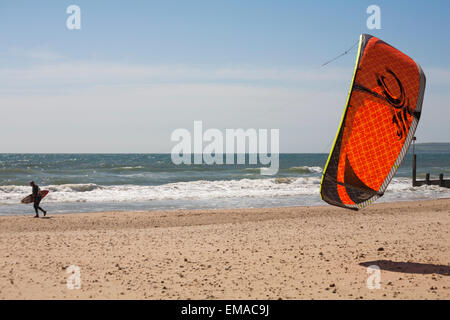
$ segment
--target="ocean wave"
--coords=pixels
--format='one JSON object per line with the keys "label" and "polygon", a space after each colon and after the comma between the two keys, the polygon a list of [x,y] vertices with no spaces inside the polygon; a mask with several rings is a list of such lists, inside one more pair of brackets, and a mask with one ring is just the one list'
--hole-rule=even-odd
{"label": "ocean wave", "polygon": [[28,186],[7,185],[6,185],[4,186],[0,186],[0,195],[4,194],[17,193],[22,193],[26,191],[26,190],[31,191],[31,188]]}
{"label": "ocean wave", "polygon": [[[92,184],[73,184],[41,186],[41,189],[47,189],[51,191],[45,199],[49,202],[113,202],[167,200],[198,199],[204,200],[209,199],[251,197],[272,197],[281,196],[308,195],[317,193],[321,181],[317,178],[293,178],[287,183],[280,183],[280,179],[251,179],[210,181],[204,180],[172,183],[156,186],[123,185],[103,186]],[[29,186],[6,186],[0,188],[0,203],[4,203],[7,197],[7,203],[16,203],[32,191]]]}
{"label": "ocean wave", "polygon": [[277,183],[283,183],[288,184],[292,183],[295,179],[294,178],[282,177],[280,178],[276,178],[275,181]]}
{"label": "ocean wave", "polygon": [[115,172],[130,171],[143,171],[141,170],[145,168],[142,166],[124,166],[120,167],[116,167],[110,168],[107,170]]}
{"label": "ocean wave", "polygon": [[33,169],[29,168],[0,168],[0,174],[28,174],[36,172]]}
{"label": "ocean wave", "polygon": [[[47,189],[51,191],[44,201],[53,203],[72,202],[89,202],[93,203],[112,202],[142,202],[158,200],[209,200],[229,198],[261,198],[315,196],[319,196],[320,177],[289,177],[285,178],[251,179],[209,181],[205,180],[171,183],[156,186],[120,185],[105,186],[94,184],[73,184],[41,186],[41,189]],[[450,197],[450,189],[441,188],[437,186],[425,186],[413,188],[409,178],[394,178],[380,201],[393,201]],[[22,198],[31,193],[31,188],[27,186],[0,186],[0,204],[18,204]]]}
{"label": "ocean wave", "polygon": [[106,187],[94,184],[66,184],[62,185],[51,185],[45,188],[53,192],[86,192],[93,191],[98,189],[102,190]]}
{"label": "ocean wave", "polygon": [[[282,169],[278,170],[281,172],[300,173],[306,174],[311,173],[322,173],[322,168],[318,166],[294,166],[296,167],[291,167],[287,169]],[[258,174],[263,170],[268,169],[263,167],[264,168],[245,168],[244,170],[248,172],[254,173],[258,173]]]}
{"label": "ocean wave", "polygon": [[300,166],[296,167],[292,167],[288,169],[288,171],[298,173],[322,173],[322,171],[323,171],[321,167],[315,166],[310,167],[308,166]]}

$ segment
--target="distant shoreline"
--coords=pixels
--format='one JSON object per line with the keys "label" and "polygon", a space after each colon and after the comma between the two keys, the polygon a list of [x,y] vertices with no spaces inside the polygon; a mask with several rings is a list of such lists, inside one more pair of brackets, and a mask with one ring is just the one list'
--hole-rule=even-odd
{"label": "distant shoreline", "polygon": [[[415,143],[415,152],[418,153],[450,153],[450,143],[429,142],[431,143]],[[412,144],[409,149],[409,152],[412,152]]]}

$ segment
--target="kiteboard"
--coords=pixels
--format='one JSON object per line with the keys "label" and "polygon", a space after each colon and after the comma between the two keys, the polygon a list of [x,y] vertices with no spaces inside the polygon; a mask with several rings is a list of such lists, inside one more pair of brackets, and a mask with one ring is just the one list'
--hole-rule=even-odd
{"label": "kiteboard", "polygon": [[[30,195],[26,197],[22,200],[21,199],[21,203],[26,204],[32,203],[34,202],[34,198],[32,194],[30,194]],[[49,190],[43,190],[39,192],[39,193],[42,199],[49,193]]]}

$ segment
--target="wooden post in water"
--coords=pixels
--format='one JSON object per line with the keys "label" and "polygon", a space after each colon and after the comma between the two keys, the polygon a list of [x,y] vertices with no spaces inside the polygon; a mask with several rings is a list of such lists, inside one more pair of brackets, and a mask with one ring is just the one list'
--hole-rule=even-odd
{"label": "wooden post in water", "polygon": [[413,150],[412,167],[412,186],[415,187],[416,185],[416,162],[415,145],[416,137],[413,137],[412,141],[413,143]]}
{"label": "wooden post in water", "polygon": [[439,185],[440,187],[444,187],[445,186],[444,177],[443,179],[444,175],[441,173],[439,176]]}

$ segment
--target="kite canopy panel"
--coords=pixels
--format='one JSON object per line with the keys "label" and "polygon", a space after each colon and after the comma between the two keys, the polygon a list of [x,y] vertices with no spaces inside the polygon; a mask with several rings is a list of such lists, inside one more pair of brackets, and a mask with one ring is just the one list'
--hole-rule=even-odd
{"label": "kite canopy panel", "polygon": [[331,151],[321,181],[321,198],[330,204],[352,209],[362,208],[382,196],[408,150],[416,129],[421,114],[426,78],[420,66],[408,56],[379,39],[363,33],[360,39],[354,75],[345,110]]}

